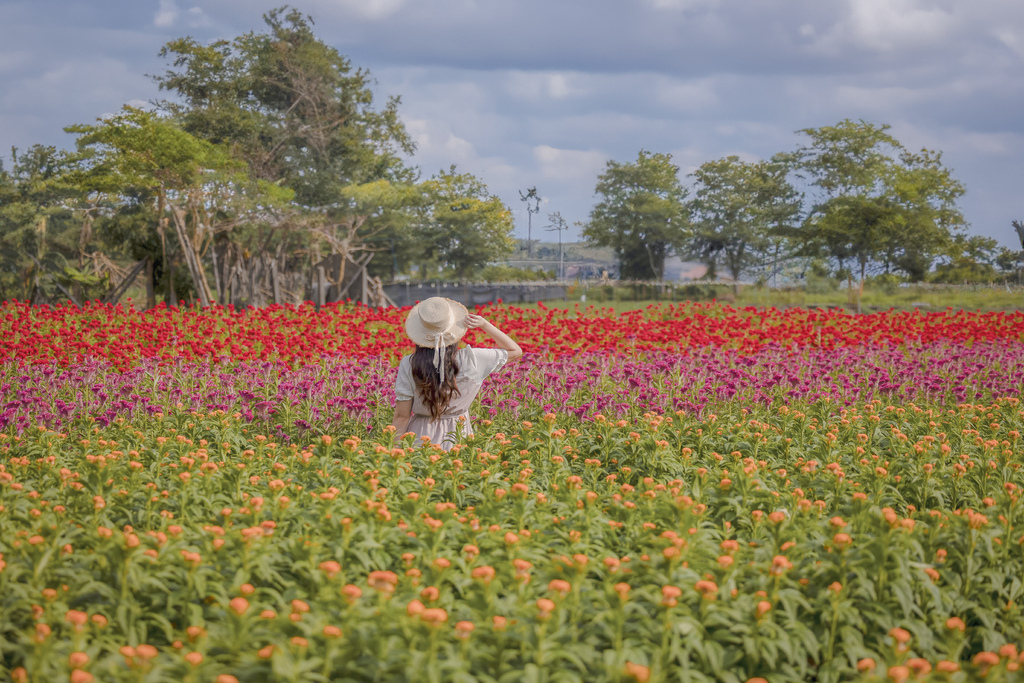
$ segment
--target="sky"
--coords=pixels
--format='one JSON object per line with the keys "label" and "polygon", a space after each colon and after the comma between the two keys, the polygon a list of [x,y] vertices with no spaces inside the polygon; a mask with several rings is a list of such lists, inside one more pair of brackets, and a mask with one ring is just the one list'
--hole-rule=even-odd
{"label": "sky", "polygon": [[[1010,220],[1024,220],[1024,0],[296,0],[291,5],[314,18],[316,35],[373,75],[378,102],[401,95],[400,114],[418,147],[411,161],[427,177],[453,164],[478,176],[515,211],[518,236],[527,236],[527,213],[518,193],[534,185],[544,201],[533,221],[534,238],[557,239],[543,230],[555,210],[571,223],[585,220],[596,199],[593,188],[607,161],[631,162],[641,149],[671,154],[685,184],[700,163],[733,154],[750,161],[801,146],[800,129],[832,125],[846,118],[893,126],[890,132],[907,147],[937,149],[967,190],[960,204],[973,233],[993,237],[1006,246],[1020,248]],[[0,156],[35,143],[73,147],[64,125],[92,122],[128,103],[142,106],[161,96],[148,74],[160,74],[168,65],[157,55],[162,44],[184,35],[205,42],[263,28],[262,13],[284,3],[261,0],[0,0]]]}

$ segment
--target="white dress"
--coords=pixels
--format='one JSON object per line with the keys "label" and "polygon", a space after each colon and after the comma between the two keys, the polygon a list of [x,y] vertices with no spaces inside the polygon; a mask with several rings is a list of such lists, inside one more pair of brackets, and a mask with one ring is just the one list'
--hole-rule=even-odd
{"label": "white dress", "polygon": [[462,433],[467,436],[474,434],[468,410],[479,392],[486,377],[506,364],[508,360],[508,352],[503,349],[476,349],[466,346],[456,352],[456,361],[459,366],[459,371],[456,377],[456,384],[460,392],[459,396],[453,396],[446,412],[437,420],[432,420],[430,411],[416,387],[411,368],[411,355],[404,356],[399,363],[395,386],[396,401],[412,400],[412,414],[406,430],[420,437],[427,437],[431,443],[440,445],[446,452],[454,445],[456,429],[463,418]]}

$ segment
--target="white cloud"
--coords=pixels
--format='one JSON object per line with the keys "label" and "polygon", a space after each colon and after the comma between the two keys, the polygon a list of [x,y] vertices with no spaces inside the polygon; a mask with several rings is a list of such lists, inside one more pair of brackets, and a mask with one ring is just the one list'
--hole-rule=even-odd
{"label": "white cloud", "polygon": [[605,154],[594,150],[588,151],[556,148],[548,145],[539,145],[534,148],[534,157],[539,165],[541,173],[546,179],[561,180],[567,180],[587,178],[595,178],[603,170],[607,158]]}
{"label": "white cloud", "polygon": [[31,54],[27,51],[19,51],[15,52],[8,52],[0,53],[0,73],[9,72],[13,72],[23,67],[31,61]]}
{"label": "white cloud", "polygon": [[716,6],[719,0],[644,0],[650,5],[656,9],[662,10],[683,11],[689,11],[691,12],[704,10]]}
{"label": "white cloud", "polygon": [[719,100],[714,88],[714,82],[711,78],[687,81],[666,80],[656,86],[656,96],[657,101],[674,109],[684,111],[696,111],[717,104]]}
{"label": "white cloud", "polygon": [[1024,58],[1024,41],[1018,33],[1008,28],[999,28],[992,33],[1007,47],[1019,56]]}
{"label": "white cloud", "polygon": [[188,24],[190,28],[203,28],[211,26],[213,23],[209,17],[200,7],[193,7],[188,10],[187,14]]}
{"label": "white cloud", "polygon": [[371,20],[379,20],[389,18],[405,5],[405,0],[340,0],[340,4],[354,14],[364,19]]}
{"label": "white cloud", "polygon": [[179,10],[175,0],[159,0],[159,8],[153,20],[153,25],[160,28],[168,28],[174,26],[179,14]]}
{"label": "white cloud", "polygon": [[512,96],[534,101],[548,99],[554,99],[559,100],[584,95],[590,91],[583,84],[583,78],[575,73],[563,72],[512,71],[506,77],[506,88]]}
{"label": "white cloud", "polygon": [[956,23],[952,15],[940,8],[923,6],[921,0],[847,0],[848,6],[846,16],[818,41],[818,48],[833,53],[844,43],[871,50],[883,52],[938,44],[955,28]]}

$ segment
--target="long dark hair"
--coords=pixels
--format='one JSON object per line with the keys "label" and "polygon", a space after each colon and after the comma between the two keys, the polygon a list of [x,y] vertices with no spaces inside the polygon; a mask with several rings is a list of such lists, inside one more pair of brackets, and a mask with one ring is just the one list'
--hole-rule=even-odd
{"label": "long dark hair", "polygon": [[446,412],[453,397],[461,395],[456,383],[459,366],[456,359],[457,345],[446,346],[443,354],[444,372],[445,378],[442,386],[439,373],[434,366],[434,348],[418,346],[410,359],[413,379],[434,420],[438,419]]}

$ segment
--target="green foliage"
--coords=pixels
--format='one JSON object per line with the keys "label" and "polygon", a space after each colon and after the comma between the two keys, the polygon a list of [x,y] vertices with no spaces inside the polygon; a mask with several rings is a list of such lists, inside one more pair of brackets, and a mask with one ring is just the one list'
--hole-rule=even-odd
{"label": "green foliage", "polygon": [[1001,265],[1011,265],[1012,261],[1001,250],[996,240],[981,236],[968,236],[956,235],[953,240],[949,250],[949,261],[938,266],[931,278],[933,282],[956,284],[967,282],[993,282],[1001,275],[997,269]]}
{"label": "green foliage", "polygon": [[479,273],[478,280],[485,282],[504,282],[541,281],[552,277],[553,272],[549,270],[534,270],[508,266],[493,265],[484,267]]}
{"label": "green foliage", "polygon": [[679,414],[579,421],[563,413],[523,423],[509,413],[477,424],[475,437],[448,455],[376,431],[368,436],[363,420],[352,420],[324,438],[286,426],[284,432],[219,411],[197,412],[164,405],[103,427],[86,419],[56,432],[36,428],[2,437],[0,571],[6,615],[0,626],[0,673],[24,667],[33,680],[66,680],[73,651],[89,654],[81,668],[103,682],[211,680],[227,674],[241,681],[520,680],[532,670],[534,678],[619,683],[624,680],[856,680],[859,665],[881,680],[891,667],[954,665],[962,671],[952,680],[1015,680],[1024,626],[1021,535],[1020,402],[1006,399],[975,404],[894,406],[877,401],[840,409],[824,403],[770,408],[727,403],[701,417]]}
{"label": "green foliage", "polygon": [[63,273],[70,262],[81,267],[81,262],[75,260],[84,250],[93,248],[92,244],[82,245],[82,220],[69,209],[81,192],[63,176],[72,160],[70,156],[51,147],[37,145],[22,153],[12,149],[12,162],[9,170],[0,162],[0,299],[45,300],[57,291],[47,273]]}
{"label": "green foliage", "polygon": [[353,67],[349,60],[314,35],[311,20],[295,9],[279,8],[264,15],[267,31],[202,45],[190,38],[171,41],[160,54],[172,60],[172,68],[156,79],[160,87],[179,98],[162,104],[193,135],[230,148],[247,163],[255,178],[294,189],[297,203],[305,207],[330,207],[341,201],[344,188],[382,179],[406,182],[412,180],[411,171],[404,166],[399,155],[412,153],[414,146],[397,116],[398,98],[391,98],[380,112],[374,108],[369,73]]}
{"label": "green foliage", "polygon": [[800,198],[788,179],[789,165],[782,156],[768,161],[744,162],[735,155],[707,162],[690,175],[695,179],[695,194],[689,205],[694,229],[684,248],[686,253],[705,262],[713,273],[720,259],[734,280],[738,280],[742,273],[770,258],[774,261],[785,254],[785,236],[790,234],[800,207]]}
{"label": "green foliage", "polygon": [[583,236],[596,245],[613,248],[620,263],[620,276],[624,279],[659,280],[663,278],[665,258],[674,250],[682,246],[688,234],[689,223],[684,202],[687,194],[678,177],[678,167],[671,162],[671,155],[641,150],[635,163],[608,162],[604,173],[599,176],[595,192],[601,197],[598,204],[592,209],[589,222],[583,227]]}
{"label": "green foliage", "polygon": [[480,271],[490,262],[507,257],[516,248],[512,235],[514,226],[511,212],[498,197],[491,194],[484,183],[471,174],[459,173],[453,165],[447,172],[443,171],[421,184],[427,203],[420,230],[420,236],[426,246],[425,255],[439,264],[452,269],[459,279],[480,279]]}
{"label": "green foliage", "polygon": [[924,150],[918,153],[909,152],[888,132],[889,126],[845,120],[835,126],[801,130],[811,141],[798,151],[799,167],[818,191],[816,202],[810,209],[804,227],[794,234],[802,244],[804,254],[824,253],[837,262],[840,270],[855,266],[862,282],[870,265],[879,264],[888,272],[892,269],[906,273],[913,280],[922,280],[937,257],[945,252],[955,232],[965,227],[964,219],[955,203],[965,189],[941,163],[941,153]]}

